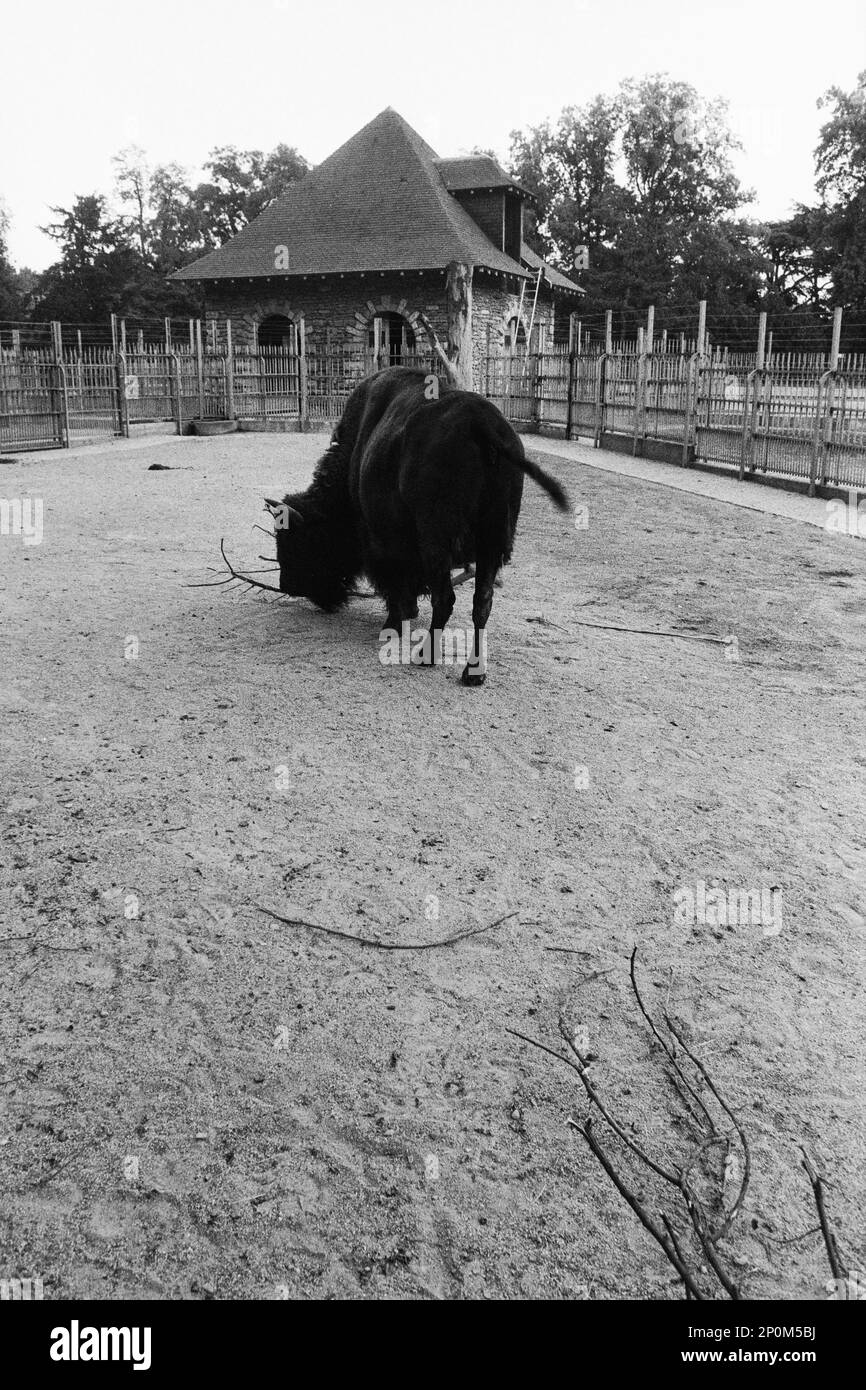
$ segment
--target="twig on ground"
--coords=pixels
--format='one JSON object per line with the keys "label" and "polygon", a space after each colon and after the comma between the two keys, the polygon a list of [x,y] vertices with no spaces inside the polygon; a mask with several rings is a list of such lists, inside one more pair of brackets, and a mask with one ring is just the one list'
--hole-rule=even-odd
{"label": "twig on ground", "polygon": [[388,942],[377,939],[360,936],[303,919],[286,917],[279,914],[261,904],[253,903],[257,908],[275,920],[287,925],[304,927],[316,932],[348,941],[357,945],[391,951],[415,950],[420,951],[449,946],[458,942],[490,931],[502,925],[508,920],[518,915],[517,910],[509,911],[490,923],[456,933],[448,937],[428,942],[414,942],[410,943]]}
{"label": "twig on ground", "polygon": [[620,1194],[636,1214],[641,1223],[661,1247],[669,1261],[678,1272],[688,1293],[697,1301],[705,1301],[704,1296],[687,1266],[681,1259],[675,1244],[667,1238],[653,1221],[639,1200],[630,1190],[617,1173],[592,1132],[592,1121],[588,1120],[581,1126],[577,1126],[592,1151]]}
{"label": "twig on ground", "polygon": [[[627,633],[654,637],[678,639],[690,641],[721,645],[727,645],[727,639],[715,636],[666,630],[658,630],[646,629],[622,625],[574,619],[575,625],[609,631],[618,631]],[[554,638],[548,639],[548,644],[559,642],[566,643],[579,640],[577,636],[566,638]]]}
{"label": "twig on ground", "polygon": [[800,1148],[803,1155],[802,1165],[811,1185],[819,1218],[820,1226],[832,1274],[835,1280],[844,1280],[848,1278],[849,1271],[844,1265],[841,1259],[836,1238],[829,1221],[824,1200],[824,1189],[823,1180],[812,1164],[804,1148]]}

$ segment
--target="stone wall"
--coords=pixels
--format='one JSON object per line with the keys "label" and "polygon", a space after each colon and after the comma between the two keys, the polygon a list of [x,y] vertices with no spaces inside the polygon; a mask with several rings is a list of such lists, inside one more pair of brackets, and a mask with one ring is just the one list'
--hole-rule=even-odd
{"label": "stone wall", "polygon": [[[216,342],[224,343],[226,319],[231,319],[233,342],[238,346],[255,346],[257,325],[269,315],[283,315],[296,322],[303,315],[307,345],[312,350],[349,345],[367,346],[370,322],[377,313],[388,312],[400,313],[414,329],[418,352],[426,352],[429,342],[418,315],[426,315],[443,345],[446,337],[444,295],[445,271],[416,272],[316,277],[286,280],[285,288],[276,281],[206,285],[206,320],[215,322]],[[473,279],[473,367],[476,388],[481,388],[488,349],[495,352],[502,346],[508,321],[517,315],[521,296],[503,278],[476,268]],[[551,338],[555,306],[549,291],[542,288],[534,320]],[[526,331],[531,317],[534,284],[528,280],[521,315]],[[568,303],[564,300],[559,311],[567,321]]]}

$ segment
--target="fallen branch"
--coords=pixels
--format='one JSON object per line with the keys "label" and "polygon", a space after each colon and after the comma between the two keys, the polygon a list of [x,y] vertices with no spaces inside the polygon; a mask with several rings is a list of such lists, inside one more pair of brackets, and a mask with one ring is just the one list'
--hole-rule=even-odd
{"label": "fallen branch", "polygon": [[[609,631],[616,631],[639,635],[645,635],[653,637],[668,638],[722,645],[728,645],[728,639],[707,635],[667,630],[657,630],[638,628],[624,625],[596,622],[589,620],[574,620],[574,625]],[[576,641],[580,639],[575,638],[549,639],[549,643]]]}
{"label": "fallen branch", "polygon": [[833,1278],[838,1281],[848,1280],[849,1272],[842,1262],[838,1249],[836,1238],[829,1221],[825,1207],[822,1178],[817,1172],[809,1159],[805,1149],[801,1149],[803,1156],[802,1165],[810,1181],[816,1205],[822,1234]]}
{"label": "fallen branch", "polygon": [[287,925],[304,927],[315,932],[345,940],[357,945],[389,951],[415,950],[420,951],[446,947],[461,941],[493,930],[519,914],[516,910],[509,911],[490,923],[482,926],[465,930],[448,937],[428,942],[398,943],[383,941],[379,939],[360,936],[303,919],[285,917],[260,904],[253,903],[258,909],[275,920]]}

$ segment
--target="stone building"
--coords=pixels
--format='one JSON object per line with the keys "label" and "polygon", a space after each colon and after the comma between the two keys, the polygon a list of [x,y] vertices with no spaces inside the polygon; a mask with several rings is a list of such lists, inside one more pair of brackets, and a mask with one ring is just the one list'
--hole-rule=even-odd
{"label": "stone building", "polygon": [[524,206],[534,199],[488,155],[443,159],[390,107],[286,192],[227,243],[176,273],[174,279],[199,282],[205,296],[205,317],[216,322],[216,332],[231,318],[233,341],[242,346],[295,345],[301,323],[308,351],[346,345],[379,352],[391,363],[428,351],[436,338],[467,381],[478,381],[485,353],[525,340],[531,325],[533,338],[567,338],[569,316],[579,306],[580,288],[537,256],[524,242]]}

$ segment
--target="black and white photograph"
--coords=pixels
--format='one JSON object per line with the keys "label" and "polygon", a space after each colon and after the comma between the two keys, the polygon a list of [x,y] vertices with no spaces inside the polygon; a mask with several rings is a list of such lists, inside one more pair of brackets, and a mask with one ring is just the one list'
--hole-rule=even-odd
{"label": "black and white photograph", "polygon": [[624,1344],[620,1370],[716,1362],[830,1365],[831,1338],[853,1332],[833,1303],[866,1300],[866,18],[861,0],[822,9],[786,0],[542,0],[542,4],[151,0],[146,5],[9,1],[0,23],[0,1302],[28,1366],[57,1376],[95,1361],[166,1375],[172,1304],[227,1330],[243,1314],[268,1338],[298,1302],[556,1302]]}

